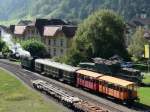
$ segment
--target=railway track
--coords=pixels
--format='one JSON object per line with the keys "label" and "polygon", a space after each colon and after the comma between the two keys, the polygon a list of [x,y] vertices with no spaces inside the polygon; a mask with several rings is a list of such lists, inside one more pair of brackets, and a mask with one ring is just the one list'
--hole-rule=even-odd
{"label": "railway track", "polygon": [[33,88],[31,81],[31,80],[35,80],[39,79],[49,82],[51,84],[55,85],[55,86],[64,90],[68,92],[68,93],[74,95],[72,96],[77,96],[87,101],[89,101],[96,105],[108,110],[108,111],[113,112],[135,112],[135,110],[131,109],[119,104],[114,103],[108,100],[95,95],[93,95],[87,92],[76,88],[68,85],[66,84],[64,84],[55,80],[51,79],[48,78],[40,75],[36,73],[31,72],[23,69],[18,65],[15,64],[4,60],[0,60],[0,67],[1,67],[11,72],[15,75],[21,80],[29,86]]}

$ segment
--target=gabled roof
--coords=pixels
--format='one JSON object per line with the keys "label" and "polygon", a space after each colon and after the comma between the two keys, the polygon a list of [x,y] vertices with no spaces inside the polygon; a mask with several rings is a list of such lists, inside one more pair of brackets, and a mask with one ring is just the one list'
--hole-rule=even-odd
{"label": "gabled roof", "polygon": [[150,18],[139,18],[141,17],[137,18],[138,17],[134,18],[130,21],[130,24],[133,24],[137,26],[150,25]]}
{"label": "gabled roof", "polygon": [[44,28],[44,36],[54,36],[58,33],[57,32],[62,30],[62,27],[60,26],[47,26],[45,27]]}
{"label": "gabled roof", "polygon": [[121,86],[126,87],[130,85],[135,85],[135,83],[133,82],[127,81],[122,79],[109,76],[103,76],[98,78],[100,79],[98,80],[102,80],[105,81],[109,83],[115,84]]}
{"label": "gabled roof", "polygon": [[77,70],[76,73],[80,74],[93,78],[97,78],[103,76],[103,74],[98,73],[87,70]]}
{"label": "gabled roof", "polygon": [[65,33],[63,34],[67,37],[73,37],[75,34],[77,27],[69,25],[54,25],[56,26],[52,25],[50,26],[45,26],[44,29],[44,34],[42,35],[47,36],[54,36],[59,32]]}
{"label": "gabled roof", "polygon": [[15,26],[14,33],[15,34],[22,35],[24,32],[26,28],[26,26]]}

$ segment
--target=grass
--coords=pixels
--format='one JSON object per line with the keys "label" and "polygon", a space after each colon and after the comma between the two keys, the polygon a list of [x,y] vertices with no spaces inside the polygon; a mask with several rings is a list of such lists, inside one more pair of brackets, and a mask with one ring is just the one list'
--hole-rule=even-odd
{"label": "grass", "polygon": [[[141,103],[146,105],[150,106],[150,87],[141,87],[138,89],[138,93],[140,100]],[[150,73],[145,73],[144,76],[143,83],[148,84],[150,83]]]}
{"label": "grass", "polygon": [[143,81],[145,83],[150,83],[150,73],[145,73]]}
{"label": "grass", "polygon": [[0,112],[66,112],[65,109],[60,106],[54,102],[52,101],[48,101],[44,100],[44,99],[41,95],[36,92],[31,90],[24,85],[14,77],[10,75],[10,74],[5,71],[0,69]]}
{"label": "grass", "polygon": [[150,106],[150,87],[142,87],[138,89],[138,94],[140,99],[140,103]]}

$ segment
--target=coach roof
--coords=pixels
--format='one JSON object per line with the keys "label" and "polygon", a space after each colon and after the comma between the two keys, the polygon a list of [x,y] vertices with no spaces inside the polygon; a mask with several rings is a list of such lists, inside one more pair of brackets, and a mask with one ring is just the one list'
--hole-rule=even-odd
{"label": "coach roof", "polygon": [[48,59],[36,59],[35,62],[38,63],[42,64],[56,68],[66,71],[71,72],[75,72],[78,68],[79,70],[79,68],[68,65],[61,63],[55,62]]}
{"label": "coach roof", "polygon": [[104,74],[97,73],[92,71],[86,70],[77,70],[76,73],[84,75],[90,77],[97,78],[102,76]]}
{"label": "coach roof", "polygon": [[103,77],[99,77],[99,80],[105,81],[109,83],[111,83],[125,87],[127,87],[131,85],[136,85],[134,84],[136,83],[132,82],[118,78],[113,77],[109,76],[101,76]]}

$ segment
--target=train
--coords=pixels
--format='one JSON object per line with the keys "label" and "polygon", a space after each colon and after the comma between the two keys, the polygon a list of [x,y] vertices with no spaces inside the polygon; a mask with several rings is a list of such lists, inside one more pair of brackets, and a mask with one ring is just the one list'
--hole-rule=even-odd
{"label": "train", "polygon": [[47,59],[41,59],[29,57],[22,57],[21,60],[21,66],[26,69],[36,72],[44,76],[55,79],[62,82],[72,86],[74,86],[78,88],[83,88],[85,91],[85,89],[92,92],[91,93],[102,95],[113,98],[114,99],[118,101],[124,102],[128,104],[128,103],[133,102],[136,100],[138,100],[137,89],[138,87],[136,83],[107,75],[105,74],[99,73],[81,68],[79,67],[75,67],[61,63],[55,62],[53,60]]}

